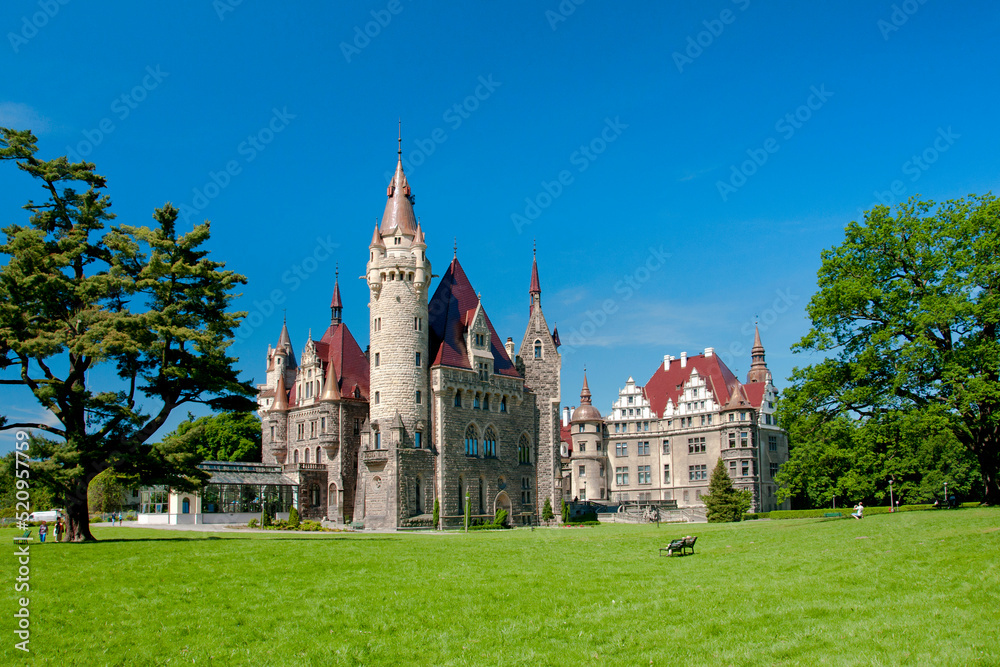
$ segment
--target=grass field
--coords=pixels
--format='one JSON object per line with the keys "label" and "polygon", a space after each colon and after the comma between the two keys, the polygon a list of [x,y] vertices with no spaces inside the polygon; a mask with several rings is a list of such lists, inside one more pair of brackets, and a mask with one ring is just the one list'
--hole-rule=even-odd
{"label": "grass field", "polygon": [[[181,664],[552,665],[772,665],[1000,665],[1000,508],[875,515],[860,521],[847,518],[669,526],[613,526],[451,534],[261,534],[176,532],[128,527],[95,529],[99,544],[31,544],[31,663],[112,665]],[[660,558],[657,547],[684,533],[699,535],[694,556]],[[5,559],[4,627],[12,630],[16,558]],[[25,660],[7,631],[0,655],[4,664]],[[1,533],[7,545],[15,530]]]}

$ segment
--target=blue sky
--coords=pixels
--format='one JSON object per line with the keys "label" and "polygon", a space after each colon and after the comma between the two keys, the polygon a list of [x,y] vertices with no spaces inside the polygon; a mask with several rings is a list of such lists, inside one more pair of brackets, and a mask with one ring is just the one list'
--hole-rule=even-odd
{"label": "blue sky", "polygon": [[[395,164],[397,120],[402,119],[403,151],[434,268],[443,273],[457,239],[458,255],[500,335],[519,342],[527,321],[532,242],[537,242],[543,308],[563,340],[563,403],[576,406],[585,364],[597,407],[605,413],[629,375],[644,384],[665,354],[698,353],[712,345],[741,378],[748,370],[753,321],[759,319],[767,360],[780,389],[794,366],[811,362],[789,349],[808,329],[804,308],[815,289],[821,251],[840,242],[844,226],[879,199],[891,205],[915,193],[937,201],[995,190],[1000,170],[996,116],[1000,13],[993,2],[766,3],[753,0],[676,3],[539,2],[535,3],[311,2],[288,6],[249,0],[220,0],[157,5],[8,0],[0,11],[0,125],[34,129],[43,159],[68,154],[92,160],[107,179],[119,223],[147,224],[154,208],[170,200],[194,221],[212,220],[212,253],[250,280],[235,306],[252,314],[233,349],[245,379],[262,380],[267,343],[276,341],[285,307],[294,346],[300,352],[308,331],[325,329],[336,264],[340,266],[345,319],[363,347],[367,342],[367,288],[361,280],[373,225],[383,211],[386,181]],[[0,173],[0,225],[25,219],[19,206],[42,192],[9,164]],[[16,419],[40,417],[31,397],[5,388],[6,410]]]}

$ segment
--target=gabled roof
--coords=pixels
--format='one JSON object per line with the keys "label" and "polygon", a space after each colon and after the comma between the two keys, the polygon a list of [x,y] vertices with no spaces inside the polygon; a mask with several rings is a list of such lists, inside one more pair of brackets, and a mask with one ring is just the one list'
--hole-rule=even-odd
{"label": "gabled roof", "polygon": [[744,384],[743,383],[742,387],[747,398],[752,407],[759,409],[762,405],[767,385],[765,382],[753,382]]}
{"label": "gabled roof", "polygon": [[707,357],[702,354],[687,358],[685,367],[681,367],[681,361],[676,359],[670,362],[670,370],[665,370],[662,362],[646,384],[644,390],[652,411],[661,418],[668,399],[676,406],[680,401],[681,392],[692,371],[697,369],[699,375],[708,378],[709,386],[714,387],[716,399],[720,404],[724,404],[729,400],[731,387],[739,383],[733,373],[717,355]]}
{"label": "gabled roof", "polygon": [[330,326],[319,341],[314,343],[318,357],[327,365],[332,359],[336,371],[340,394],[349,398],[353,397],[353,388],[357,384],[363,398],[367,399],[369,395],[369,386],[370,368],[368,359],[344,323],[339,323]]}
{"label": "gabled roof", "polygon": [[[473,322],[473,317],[479,304],[479,299],[456,257],[448,267],[429,303],[430,323],[430,353],[432,364],[471,369],[464,335]],[[494,362],[494,372],[499,375],[520,378],[489,318],[484,308],[483,314],[491,337],[490,347]]]}

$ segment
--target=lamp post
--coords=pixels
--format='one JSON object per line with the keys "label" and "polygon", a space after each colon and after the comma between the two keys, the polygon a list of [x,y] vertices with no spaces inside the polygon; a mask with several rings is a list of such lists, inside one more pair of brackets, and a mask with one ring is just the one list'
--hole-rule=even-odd
{"label": "lamp post", "polygon": [[949,501],[947,489],[947,482],[944,482],[944,501],[946,505],[950,502]]}
{"label": "lamp post", "polygon": [[893,480],[891,479],[889,480],[890,492],[890,512],[894,512],[893,493]]}

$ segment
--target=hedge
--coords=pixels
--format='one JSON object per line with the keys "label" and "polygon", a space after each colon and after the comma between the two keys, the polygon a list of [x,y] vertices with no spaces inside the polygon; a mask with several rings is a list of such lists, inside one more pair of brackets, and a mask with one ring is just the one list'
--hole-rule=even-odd
{"label": "hedge", "polygon": [[[850,516],[853,512],[853,507],[798,510],[778,510],[766,513],[746,514],[743,520],[769,519],[776,520],[806,518],[823,518],[826,513],[840,512],[845,518]],[[935,509],[934,505],[926,504],[919,505],[902,505],[897,508],[898,512],[911,511],[921,511]],[[890,513],[890,508],[885,506],[864,507],[864,515],[885,514]],[[973,502],[960,504],[960,507],[977,507],[980,503]]]}

